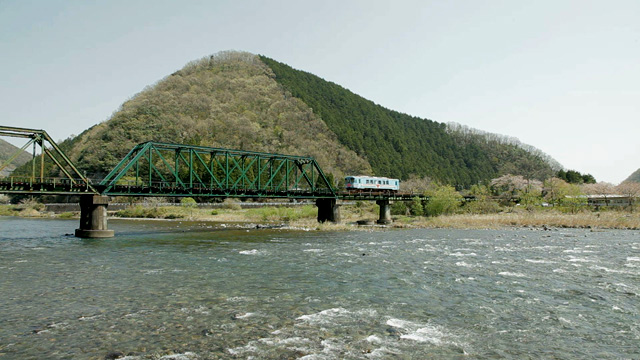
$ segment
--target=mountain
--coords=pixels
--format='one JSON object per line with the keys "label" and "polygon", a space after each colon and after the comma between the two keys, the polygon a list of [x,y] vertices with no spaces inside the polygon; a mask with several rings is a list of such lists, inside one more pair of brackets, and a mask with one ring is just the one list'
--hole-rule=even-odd
{"label": "mountain", "polygon": [[485,135],[465,132],[431,120],[418,118],[382,107],[340,86],[266,57],[240,52],[222,52],[193,62],[132,97],[106,121],[92,127],[73,139],[66,140],[61,146],[81,170],[97,178],[108,172],[135,144],[150,140],[298,155],[309,155],[315,157],[324,171],[340,178],[347,174],[372,174],[404,179],[416,175],[459,186],[468,186],[497,177],[508,172],[542,179],[554,173],[554,166],[546,157],[517,145],[493,140]]}
{"label": "mountain", "polygon": [[[9,165],[0,172],[0,177],[9,176],[16,168],[23,164],[27,163],[33,156],[23,150]],[[4,163],[18,151],[21,149],[1,139],[0,140],[0,166],[4,165]]]}
{"label": "mountain", "polygon": [[627,178],[624,182],[636,182],[640,183],[640,169],[638,169]]}

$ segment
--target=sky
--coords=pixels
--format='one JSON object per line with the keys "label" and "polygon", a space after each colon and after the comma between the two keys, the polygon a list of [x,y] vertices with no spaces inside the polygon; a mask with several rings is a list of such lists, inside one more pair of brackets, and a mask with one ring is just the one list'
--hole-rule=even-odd
{"label": "sky", "polygon": [[55,140],[63,140],[109,118],[124,101],[192,61],[228,49],[264,55],[340,85],[387,108],[440,122],[454,122],[485,131],[510,136],[536,147],[558,160],[566,168],[594,175],[597,180],[618,184],[640,167],[640,0],[632,0],[548,0],[526,1],[460,0],[442,1],[420,0],[260,1],[238,0],[175,1],[105,0],[0,0],[0,125],[45,129]]}

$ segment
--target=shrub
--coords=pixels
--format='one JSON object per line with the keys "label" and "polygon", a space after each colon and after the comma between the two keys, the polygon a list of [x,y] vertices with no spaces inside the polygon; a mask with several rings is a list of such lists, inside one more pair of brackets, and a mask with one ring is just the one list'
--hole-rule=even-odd
{"label": "shrub", "polygon": [[163,218],[165,214],[165,210],[161,208],[153,207],[145,207],[138,205],[134,206],[130,206],[123,210],[120,210],[115,213],[115,216],[120,217],[143,218]]}
{"label": "shrub", "polygon": [[467,202],[464,206],[464,210],[472,214],[492,214],[500,212],[501,210],[499,203],[493,200],[486,196],[477,196],[475,200]]}
{"label": "shrub", "polygon": [[223,208],[231,210],[240,210],[242,209],[241,205],[234,200],[235,199],[228,198],[224,200],[223,204]]}
{"label": "shrub", "polygon": [[183,207],[196,207],[197,205],[197,203],[193,198],[189,197],[184,197],[186,198],[182,198],[180,202]]}
{"label": "shrub", "polygon": [[17,209],[21,211],[28,210],[32,210],[41,211],[45,209],[45,205],[32,198],[27,198],[29,199],[25,199],[21,200],[17,207]]}
{"label": "shrub", "polygon": [[436,216],[455,213],[460,207],[462,201],[462,197],[452,186],[446,185],[438,188],[430,194],[430,198],[425,207],[425,214],[429,216]]}
{"label": "shrub", "polygon": [[396,201],[391,204],[391,214],[394,215],[407,215],[407,206],[405,202],[403,201]]}
{"label": "shrub", "polygon": [[420,216],[424,215],[424,210],[421,199],[417,197],[414,197],[409,205],[409,210],[412,216]]}

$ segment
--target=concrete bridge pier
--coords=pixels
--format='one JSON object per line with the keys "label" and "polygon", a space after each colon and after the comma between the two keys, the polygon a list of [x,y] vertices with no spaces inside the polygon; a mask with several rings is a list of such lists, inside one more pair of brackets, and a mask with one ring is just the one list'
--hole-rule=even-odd
{"label": "concrete bridge pier", "polygon": [[378,224],[388,224],[392,223],[391,214],[390,203],[391,202],[387,199],[383,200],[377,200],[376,203],[380,208],[380,215],[378,220],[377,221]]}
{"label": "concrete bridge pier", "polygon": [[335,198],[321,198],[316,200],[316,205],[318,209],[318,214],[317,218],[318,222],[323,222],[330,221],[328,222],[338,223],[341,221],[339,208],[340,206]]}
{"label": "concrete bridge pier", "polygon": [[80,197],[80,206],[81,210],[80,223],[80,228],[75,230],[75,236],[82,238],[106,238],[114,236],[114,230],[107,230],[107,208],[109,199],[108,196],[90,195],[85,195]]}

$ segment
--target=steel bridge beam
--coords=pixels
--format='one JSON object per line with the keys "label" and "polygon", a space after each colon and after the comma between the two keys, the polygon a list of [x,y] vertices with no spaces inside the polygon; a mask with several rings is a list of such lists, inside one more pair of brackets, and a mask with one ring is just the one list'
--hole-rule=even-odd
{"label": "steel bridge beam", "polygon": [[315,160],[310,157],[297,156],[197,146],[151,142],[146,142],[135,146],[103,180],[97,187],[103,195],[146,196],[246,197],[293,198],[337,198],[336,192]]}

